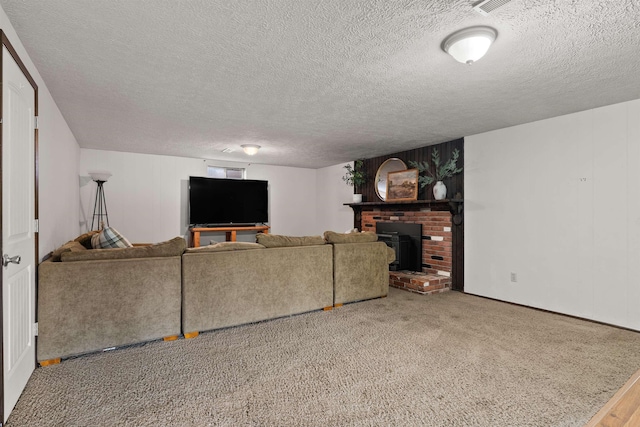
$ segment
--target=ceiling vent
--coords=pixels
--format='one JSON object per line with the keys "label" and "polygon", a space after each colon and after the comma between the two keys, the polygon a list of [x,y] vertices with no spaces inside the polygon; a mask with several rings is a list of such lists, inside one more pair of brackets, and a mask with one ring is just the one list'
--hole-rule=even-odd
{"label": "ceiling vent", "polygon": [[479,13],[484,16],[488,16],[492,12],[510,2],[512,0],[484,0],[477,3],[472,8]]}

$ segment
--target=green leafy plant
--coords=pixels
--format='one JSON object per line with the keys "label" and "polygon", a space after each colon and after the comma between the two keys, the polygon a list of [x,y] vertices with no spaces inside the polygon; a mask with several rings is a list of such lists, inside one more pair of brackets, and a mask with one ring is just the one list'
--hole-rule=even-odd
{"label": "green leafy plant", "polygon": [[450,178],[454,175],[460,173],[464,168],[457,168],[457,162],[460,154],[458,149],[454,149],[451,159],[441,165],[440,156],[438,150],[434,148],[432,151],[432,158],[433,168],[428,162],[422,162],[408,161],[412,168],[418,169],[420,174],[419,179],[420,187],[422,188],[437,181],[441,181],[446,178]]}
{"label": "green leafy plant", "polygon": [[353,168],[350,163],[343,167],[348,171],[342,178],[348,185],[353,186],[358,186],[363,185],[366,181],[366,175],[363,169],[363,160],[355,160]]}

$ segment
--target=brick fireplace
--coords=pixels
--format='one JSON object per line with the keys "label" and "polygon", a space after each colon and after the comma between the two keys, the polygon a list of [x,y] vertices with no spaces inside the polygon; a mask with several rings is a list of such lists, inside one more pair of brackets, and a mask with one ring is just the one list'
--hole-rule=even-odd
{"label": "brick fireplace", "polygon": [[424,294],[438,293],[451,289],[454,269],[452,212],[448,202],[417,201],[412,203],[363,203],[356,205],[351,205],[356,212],[355,225],[362,230],[376,232],[376,223],[401,223],[418,224],[422,225],[421,240],[421,263],[415,271],[390,271],[390,286]]}
{"label": "brick fireplace", "polygon": [[[464,291],[464,171],[443,180],[447,188],[447,198],[443,200],[433,200],[433,185],[419,188],[416,200],[388,200],[380,193],[381,171],[384,164],[391,159],[402,162],[406,168],[412,167],[412,162],[433,164],[436,150],[441,160],[451,159],[455,153],[459,156],[457,165],[461,168],[464,163],[464,138],[362,160],[362,170],[368,178],[367,182],[354,188],[354,192],[362,195],[362,203],[347,203],[354,211],[354,227],[363,230],[376,231],[376,222],[385,221],[405,223],[415,222],[422,224],[422,251],[420,264],[416,270],[421,270],[405,277],[401,276],[391,280],[392,285],[401,283],[409,287],[417,287],[416,292],[428,292],[444,285],[443,280],[448,281],[452,290]],[[431,275],[433,279],[425,282],[425,286],[416,285],[417,275]]]}
{"label": "brick fireplace", "polygon": [[361,219],[361,230],[376,232],[376,222],[383,222],[415,223],[422,225],[422,263],[420,271],[443,276],[451,276],[452,268],[452,231],[451,214],[447,211],[432,211],[424,208],[416,211],[377,209],[369,211],[363,211]]}

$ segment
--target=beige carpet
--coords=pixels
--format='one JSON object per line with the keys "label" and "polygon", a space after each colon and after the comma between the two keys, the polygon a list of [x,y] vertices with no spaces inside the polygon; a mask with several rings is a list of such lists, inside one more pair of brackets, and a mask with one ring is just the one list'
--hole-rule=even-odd
{"label": "beige carpet", "polygon": [[8,426],[341,426],[345,425],[444,426],[582,426],[640,366],[640,334],[453,292],[432,296],[422,296],[392,289],[388,298],[356,303],[328,312],[318,312],[202,334],[194,339],[152,343],[68,360],[59,365],[37,369],[9,420]]}

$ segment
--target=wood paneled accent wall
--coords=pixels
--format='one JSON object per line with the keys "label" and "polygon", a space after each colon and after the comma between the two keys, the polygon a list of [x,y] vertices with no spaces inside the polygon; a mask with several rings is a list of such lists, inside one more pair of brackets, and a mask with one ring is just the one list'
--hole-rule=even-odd
{"label": "wood paneled accent wall", "polygon": [[[426,161],[431,163],[432,153],[433,149],[437,149],[440,155],[441,162],[443,163],[451,158],[452,153],[456,148],[461,153],[457,163],[460,168],[464,163],[464,138],[454,140],[443,143],[373,158],[364,160],[363,166],[368,178],[367,183],[359,188],[355,188],[355,193],[359,193],[363,195],[363,202],[375,202],[380,201],[375,191],[375,178],[377,170],[383,162],[390,158],[398,158],[405,162],[410,169],[409,161],[414,161],[421,162]],[[463,195],[464,181],[464,169],[461,173],[443,181],[447,188],[447,199],[453,199],[456,193]],[[433,200],[433,184],[419,190],[418,199],[423,200]]]}
{"label": "wood paneled accent wall", "polygon": [[[451,158],[453,150],[458,149],[460,154],[457,164],[459,168],[464,165],[464,140],[462,138],[439,144],[364,160],[363,165],[368,177],[368,182],[359,188],[355,188],[354,192],[363,194],[363,206],[354,206],[357,216],[353,218],[360,219],[360,213],[367,210],[384,209],[384,206],[366,206],[366,202],[377,202],[384,203],[378,197],[375,191],[375,178],[377,170],[384,161],[390,158],[398,158],[405,162],[410,169],[409,161],[426,162],[431,163],[433,149],[438,149],[440,156],[441,162],[445,162]],[[464,218],[463,203],[459,209],[459,216],[452,220],[451,241],[451,260],[452,290],[464,291]],[[461,173],[443,181],[447,188],[447,199],[464,198],[464,169]],[[433,184],[418,190],[418,200],[433,200]],[[395,203],[392,210],[397,211],[403,210]],[[408,211],[413,210],[408,207]]]}

